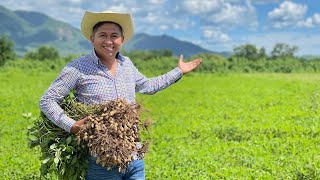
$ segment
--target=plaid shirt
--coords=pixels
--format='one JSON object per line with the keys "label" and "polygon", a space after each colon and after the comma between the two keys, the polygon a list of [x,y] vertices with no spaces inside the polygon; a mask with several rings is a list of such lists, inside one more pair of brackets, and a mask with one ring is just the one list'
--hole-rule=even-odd
{"label": "plaid shirt", "polygon": [[124,98],[133,104],[135,101],[135,93],[152,94],[164,89],[179,80],[182,76],[181,70],[177,67],[167,73],[157,77],[152,78],[148,78],[141,74],[128,57],[122,56],[119,52],[117,56],[118,62],[115,77],[110,73],[106,66],[104,66],[96,55],[94,51],[89,54],[81,57],[67,64],[60,74],[53,82],[45,93],[41,98],[39,104],[41,111],[53,122],[60,127],[69,132],[75,121],[66,115],[59,105],[63,98],[68,95],[70,91],[74,89],[76,92],[77,101],[87,104],[101,104],[107,101],[119,98]]}

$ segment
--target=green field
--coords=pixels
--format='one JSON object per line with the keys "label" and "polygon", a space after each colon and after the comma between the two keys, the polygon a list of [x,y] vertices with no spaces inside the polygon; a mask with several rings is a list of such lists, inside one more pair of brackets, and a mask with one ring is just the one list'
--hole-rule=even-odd
{"label": "green field", "polygon": [[[320,97],[319,74],[191,74],[181,79],[178,83],[164,91],[152,96],[138,95],[138,102],[147,110],[142,117],[150,117],[154,123],[150,132],[151,143],[150,150],[145,159],[147,179],[311,179],[319,179],[320,175]],[[39,175],[40,162],[38,159],[40,150],[28,149],[27,128],[39,114],[38,103],[39,98],[57,75],[55,71],[40,72],[6,69],[0,70],[0,179],[36,179]],[[25,118],[22,114],[31,112],[31,117]]]}

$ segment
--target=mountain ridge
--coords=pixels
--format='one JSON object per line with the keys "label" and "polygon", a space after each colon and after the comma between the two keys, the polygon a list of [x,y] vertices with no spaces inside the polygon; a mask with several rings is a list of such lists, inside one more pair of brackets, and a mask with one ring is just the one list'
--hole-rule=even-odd
{"label": "mountain ridge", "polygon": [[[67,23],[55,19],[45,14],[39,12],[18,10],[12,11],[0,5],[0,20],[1,24],[0,29],[0,34],[6,34],[9,39],[13,41],[15,45],[14,47],[20,57],[25,53],[44,45],[50,46],[56,48],[61,55],[74,54],[86,54],[92,50],[92,46],[88,40],[84,38],[80,30]],[[226,56],[227,52],[213,52],[202,47],[186,41],[182,41],[165,34],[159,36],[146,34],[147,33],[138,33],[122,47],[125,51],[142,50],[151,50],[168,49],[172,51],[174,55],[182,54],[186,57],[201,53],[209,53],[220,54]]]}

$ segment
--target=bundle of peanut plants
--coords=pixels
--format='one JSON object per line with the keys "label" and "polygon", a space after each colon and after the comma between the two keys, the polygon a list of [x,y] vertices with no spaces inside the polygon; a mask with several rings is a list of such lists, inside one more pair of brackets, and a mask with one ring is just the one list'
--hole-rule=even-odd
{"label": "bundle of peanut plants", "polygon": [[93,115],[89,116],[84,127],[80,131],[77,135],[80,144],[81,140],[85,141],[92,156],[97,156],[96,162],[110,169],[114,167],[118,167],[120,171],[124,171],[128,164],[135,158],[142,158],[148,147],[148,143],[144,143],[141,147],[141,140],[139,134],[141,122],[140,121],[139,114],[140,106],[136,104],[129,104],[125,99],[118,99],[109,102],[98,107],[98,111]]}
{"label": "bundle of peanut plants", "polygon": [[87,106],[76,101],[72,93],[63,100],[60,105],[69,117],[73,119],[78,120],[88,117],[85,124],[77,135],[74,135],[65,131],[54,124],[42,113],[39,119],[28,130],[29,148],[39,147],[42,155],[40,158],[41,162],[41,177],[48,178],[52,178],[52,174],[60,179],[84,179],[88,163],[88,158],[89,154],[98,158],[96,162],[108,168],[119,167],[119,171],[123,171],[131,160],[133,160],[133,157],[142,158],[148,147],[148,142],[139,147],[140,140],[139,131],[141,125],[139,115],[140,106],[135,104],[130,104],[126,101],[122,99],[114,100],[101,105]]}

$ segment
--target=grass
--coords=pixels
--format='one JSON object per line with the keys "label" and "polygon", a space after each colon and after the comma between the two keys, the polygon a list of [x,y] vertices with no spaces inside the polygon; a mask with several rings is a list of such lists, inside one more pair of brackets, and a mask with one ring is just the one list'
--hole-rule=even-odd
{"label": "grass", "polygon": [[147,179],[214,179],[218,178],[235,179],[317,179],[320,175],[320,156],[317,152],[320,146],[319,133],[319,85],[313,80],[319,77],[315,74],[245,74],[215,75],[199,75],[185,78],[174,86],[151,97],[139,96],[145,107],[152,109],[151,115],[155,122],[152,134],[152,143],[151,150],[146,159]]}
{"label": "grass", "polygon": [[[178,83],[167,89],[152,96],[138,95],[137,97],[142,106],[151,111],[143,113],[143,117],[151,117],[154,123],[149,135],[152,140],[150,150],[145,159],[147,179],[291,179],[320,179],[320,156],[318,152],[320,147],[319,94],[319,74],[192,74],[184,77]],[[55,71],[44,72],[26,71],[15,69],[1,69],[0,74],[0,136],[0,179],[33,179],[38,177],[40,164],[39,159],[39,151],[29,149],[26,134],[27,128],[39,114],[38,103],[40,97],[57,75]],[[23,114],[31,112],[32,116],[23,117]]]}
{"label": "grass", "polygon": [[29,149],[26,133],[27,133],[27,128],[32,122],[32,117],[24,118],[22,114],[30,113],[36,118],[39,114],[38,104],[39,99],[56,75],[56,73],[41,73],[37,74],[25,72],[21,70],[9,70],[0,72],[0,102],[0,125],[0,168],[1,172],[0,175],[1,179],[29,179],[39,172],[40,163],[38,159],[40,152]]}

